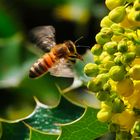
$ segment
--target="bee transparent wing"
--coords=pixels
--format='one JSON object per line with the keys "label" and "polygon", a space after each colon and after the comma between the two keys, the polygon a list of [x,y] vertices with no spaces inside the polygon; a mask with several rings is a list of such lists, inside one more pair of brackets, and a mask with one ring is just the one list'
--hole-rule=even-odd
{"label": "bee transparent wing", "polygon": [[75,74],[71,63],[67,60],[63,58],[61,58],[53,67],[49,69],[50,74],[54,76],[61,77],[68,77],[71,78],[69,77],[74,77]]}
{"label": "bee transparent wing", "polygon": [[49,52],[52,47],[56,45],[55,40],[55,28],[52,26],[40,26],[33,28],[30,33],[29,36],[33,44],[34,42],[37,46],[38,47],[44,51],[45,52]]}

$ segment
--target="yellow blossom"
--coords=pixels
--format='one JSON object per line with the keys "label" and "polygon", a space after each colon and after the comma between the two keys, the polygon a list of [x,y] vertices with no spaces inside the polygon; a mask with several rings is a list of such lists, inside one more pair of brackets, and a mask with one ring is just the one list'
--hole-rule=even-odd
{"label": "yellow blossom", "polygon": [[128,110],[123,111],[122,113],[118,113],[114,115],[113,114],[112,121],[114,123],[120,125],[120,127],[123,131],[127,131],[131,130],[131,129],[133,126],[135,122],[136,118],[133,111],[131,111],[127,109]]}
{"label": "yellow blossom", "polygon": [[134,107],[140,109],[140,81],[134,81],[134,90],[133,94],[129,97],[127,98],[128,102],[131,106],[132,107]]}
{"label": "yellow blossom", "polygon": [[127,97],[133,94],[134,87],[133,82],[131,79],[127,78],[123,80],[118,82],[116,86],[116,90],[118,94],[124,97]]}

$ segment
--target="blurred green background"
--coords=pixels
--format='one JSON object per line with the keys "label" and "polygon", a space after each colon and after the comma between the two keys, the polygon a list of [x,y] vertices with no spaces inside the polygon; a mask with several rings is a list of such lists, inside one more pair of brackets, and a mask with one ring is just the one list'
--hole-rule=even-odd
{"label": "blurred green background", "polygon": [[[55,106],[59,103],[60,99],[60,91],[57,85],[62,89],[69,87],[72,83],[74,79],[66,78],[60,78],[54,77],[48,74],[36,80],[28,79],[28,72],[31,66],[35,60],[41,56],[42,52],[32,44],[31,44],[28,36],[31,29],[37,26],[46,25],[53,25],[56,30],[56,42],[60,43],[66,40],[70,40],[74,41],[83,36],[84,38],[78,42],[78,45],[87,46],[92,46],[95,42],[94,38],[96,34],[100,28],[100,20],[106,15],[107,11],[104,5],[104,0],[1,0],[0,4],[0,63],[0,116],[1,120],[14,120],[22,118],[30,114],[35,109],[36,103],[34,97],[42,103],[51,106]],[[82,89],[78,90],[67,96],[70,100],[74,100],[78,104],[82,104],[79,100],[85,97],[84,92],[82,97],[76,94]],[[78,52],[83,55],[87,52],[85,48],[78,48]],[[83,63],[79,63],[78,66],[80,69],[85,65],[86,61]],[[89,58],[85,57],[88,62],[91,57]],[[77,71],[79,70],[77,67]],[[81,73],[81,77],[83,76]]]}

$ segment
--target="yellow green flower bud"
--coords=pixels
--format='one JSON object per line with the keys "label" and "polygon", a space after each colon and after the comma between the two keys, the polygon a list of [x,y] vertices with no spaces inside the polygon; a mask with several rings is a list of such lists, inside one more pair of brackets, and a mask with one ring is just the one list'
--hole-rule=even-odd
{"label": "yellow green flower bud", "polygon": [[126,0],[114,0],[116,1],[112,0],[106,0],[105,3],[109,10],[111,10],[115,8],[124,4],[125,4]]}
{"label": "yellow green flower bud", "polygon": [[99,73],[99,69],[97,64],[89,63],[84,67],[84,73],[88,76],[93,77],[91,76],[95,76]]}
{"label": "yellow green flower bud", "polygon": [[110,91],[111,89],[111,84],[110,86],[109,82],[105,83],[103,86],[103,90],[106,91]]}
{"label": "yellow green flower bud", "polygon": [[99,73],[99,74],[103,74],[108,72],[109,71],[105,68],[100,68]]}
{"label": "yellow green flower bud", "polygon": [[127,52],[126,54],[125,52],[122,56],[122,63],[126,64],[130,63],[135,59],[136,55],[136,53],[134,52]]}
{"label": "yellow green flower bud", "polygon": [[108,42],[104,44],[103,49],[108,53],[111,55],[115,53],[117,50],[117,42],[113,41],[112,42]]}
{"label": "yellow green flower bud", "polygon": [[119,23],[124,20],[126,14],[125,7],[124,6],[121,6],[117,7],[111,11],[110,10],[109,17],[111,20],[112,21],[116,23]]}
{"label": "yellow green flower bud", "polygon": [[109,92],[107,91],[99,91],[96,95],[96,96],[98,100],[103,101],[107,100],[109,97]]}
{"label": "yellow green flower bud", "polygon": [[119,42],[120,41],[124,38],[123,37],[122,35],[113,35],[111,39],[113,41]]}
{"label": "yellow green flower bud", "polygon": [[110,69],[109,74],[110,78],[115,81],[120,81],[124,79],[126,72],[124,68],[125,67],[119,66],[114,66]]}
{"label": "yellow green flower bud", "polygon": [[102,81],[100,81],[95,78],[91,80],[90,80],[87,85],[88,89],[94,92],[97,92],[101,90],[102,88]]}
{"label": "yellow green flower bud", "polygon": [[102,45],[111,40],[112,35],[110,34],[108,35],[107,33],[103,32],[99,32],[95,37],[97,43],[101,45]]}
{"label": "yellow green flower bud", "polygon": [[115,113],[122,113],[120,112],[124,111],[125,107],[124,103],[121,99],[117,98],[115,98],[112,103],[112,112]]}
{"label": "yellow green flower bud", "polygon": [[109,27],[114,23],[108,18],[110,17],[106,16],[101,20],[100,26],[103,27]]}
{"label": "yellow green flower bud", "polygon": [[119,52],[122,52],[123,53],[127,51],[128,49],[127,43],[126,40],[123,40],[119,42],[117,47]]}
{"label": "yellow green flower bud", "polygon": [[122,65],[121,56],[120,54],[118,57],[117,55],[114,59],[115,64],[118,65]]}
{"label": "yellow green flower bud", "polygon": [[110,111],[108,110],[101,109],[97,114],[97,116],[98,120],[102,122],[106,122],[106,121],[110,120],[110,119],[112,115]]}
{"label": "yellow green flower bud", "polygon": [[116,64],[112,61],[107,61],[107,63],[104,63],[104,67],[109,70],[111,67],[115,65]]}
{"label": "yellow green flower bud", "polygon": [[132,80],[140,80],[140,65],[134,65],[129,71],[130,76],[134,79]]}
{"label": "yellow green flower bud", "polygon": [[100,57],[96,55],[95,56],[94,54],[93,59],[96,64],[100,64],[101,62]]}
{"label": "yellow green flower bud", "polygon": [[102,46],[100,44],[96,44],[92,47],[91,51],[93,55],[100,55],[102,52]]}
{"label": "yellow green flower bud", "polygon": [[124,33],[125,32],[124,28],[119,25],[115,23],[111,25],[111,28],[114,34],[119,35]]}
{"label": "yellow green flower bud", "polygon": [[96,79],[102,83],[102,88],[104,84],[108,81],[109,77],[107,73],[104,73],[97,75]]}
{"label": "yellow green flower bud", "polygon": [[89,81],[87,86],[91,91],[96,92],[100,92],[98,91],[102,90],[103,86],[108,80],[108,75],[103,73],[104,74],[100,74],[95,78],[90,81]]}
{"label": "yellow green flower bud", "polygon": [[109,27],[104,27],[102,28],[101,28],[100,32],[103,33],[105,33],[107,36],[112,37],[113,36],[113,32],[111,28]]}
{"label": "yellow green flower bud", "polygon": [[129,78],[127,78],[117,83],[116,88],[117,93],[121,96],[126,97],[127,97],[133,94],[134,89],[134,85],[133,81]]}

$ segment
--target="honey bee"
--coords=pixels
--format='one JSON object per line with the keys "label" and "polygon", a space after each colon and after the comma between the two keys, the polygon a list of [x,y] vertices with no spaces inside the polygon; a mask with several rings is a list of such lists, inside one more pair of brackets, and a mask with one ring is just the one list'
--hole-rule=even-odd
{"label": "honey bee", "polygon": [[74,75],[74,73],[72,69],[71,70],[72,65],[71,62],[77,60],[75,59],[79,59],[82,60],[82,56],[78,54],[76,48],[75,44],[71,41],[70,40],[63,42],[65,43],[56,44],[55,39],[55,30],[53,26],[41,26],[34,28],[31,32],[31,34],[32,42],[36,43],[37,48],[38,47],[46,53],[34,63],[30,69],[29,73],[29,77],[32,78],[37,78],[48,72],[53,75],[55,76],[66,77],[73,77]]}

